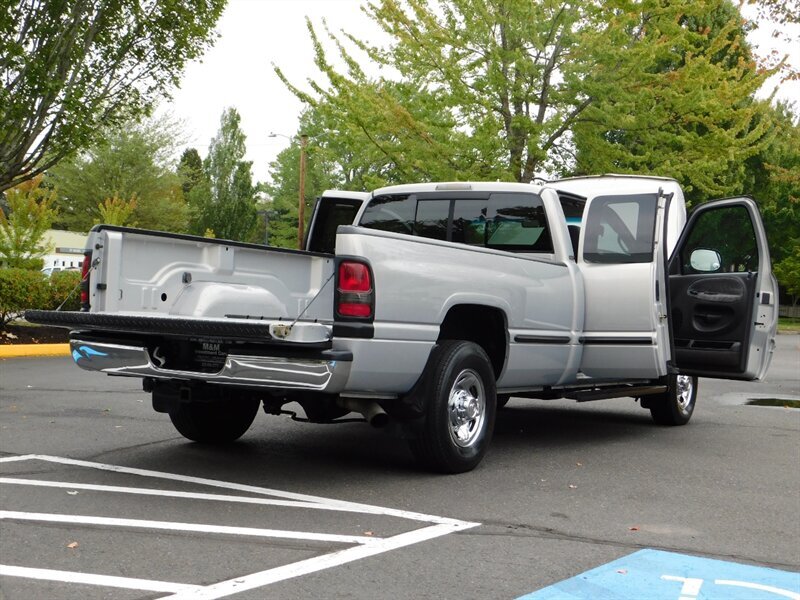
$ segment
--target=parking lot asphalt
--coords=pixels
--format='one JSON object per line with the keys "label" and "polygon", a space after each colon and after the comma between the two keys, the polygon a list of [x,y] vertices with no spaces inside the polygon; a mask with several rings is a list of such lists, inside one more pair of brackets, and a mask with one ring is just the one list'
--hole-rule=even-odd
{"label": "parking lot asphalt", "polygon": [[[167,416],[153,412],[138,380],[107,377],[80,371],[65,357],[0,359],[0,597],[5,599],[210,597],[261,598],[517,598],[599,567],[617,560],[648,550],[780,571],[800,585],[800,471],[800,410],[744,405],[747,398],[800,398],[800,335],[778,337],[778,350],[767,381],[755,384],[701,380],[697,411],[688,427],[658,428],[630,398],[583,404],[515,399],[499,414],[492,449],[478,469],[463,475],[441,476],[419,471],[402,441],[361,424],[311,425],[262,414],[240,442],[217,448],[187,442],[174,431]],[[683,597],[681,584],[671,598]],[[715,589],[707,580],[703,592]]]}

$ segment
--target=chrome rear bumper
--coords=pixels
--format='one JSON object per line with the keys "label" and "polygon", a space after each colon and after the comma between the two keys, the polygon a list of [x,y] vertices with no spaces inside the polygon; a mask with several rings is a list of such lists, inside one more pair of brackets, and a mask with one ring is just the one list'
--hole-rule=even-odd
{"label": "chrome rear bumper", "polygon": [[124,345],[73,338],[70,343],[72,356],[76,364],[85,370],[105,372],[112,375],[174,379],[200,380],[212,383],[284,389],[303,390],[337,393],[343,389],[349,377],[352,360],[351,353],[331,350],[320,351],[316,358],[292,358],[228,354],[222,367],[217,373],[208,373],[160,368],[154,364],[146,347]]}

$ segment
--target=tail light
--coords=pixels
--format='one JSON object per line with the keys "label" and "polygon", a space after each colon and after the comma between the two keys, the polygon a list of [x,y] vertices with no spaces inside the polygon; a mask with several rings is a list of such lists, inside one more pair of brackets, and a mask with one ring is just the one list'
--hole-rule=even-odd
{"label": "tail light", "polygon": [[80,297],[82,311],[89,311],[90,307],[89,289],[89,275],[91,267],[92,257],[92,252],[87,250],[84,254],[84,259],[82,263],[81,270]]}
{"label": "tail light", "polygon": [[338,270],[336,297],[336,313],[337,317],[360,319],[372,319],[374,310],[374,292],[371,271],[367,264],[349,260],[340,262]]}

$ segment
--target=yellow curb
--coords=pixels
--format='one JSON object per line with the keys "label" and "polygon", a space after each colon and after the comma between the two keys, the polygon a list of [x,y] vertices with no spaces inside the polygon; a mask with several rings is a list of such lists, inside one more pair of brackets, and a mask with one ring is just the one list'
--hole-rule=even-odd
{"label": "yellow curb", "polygon": [[57,344],[14,344],[0,345],[0,358],[36,357],[47,356],[70,356],[70,345],[67,343],[59,343]]}

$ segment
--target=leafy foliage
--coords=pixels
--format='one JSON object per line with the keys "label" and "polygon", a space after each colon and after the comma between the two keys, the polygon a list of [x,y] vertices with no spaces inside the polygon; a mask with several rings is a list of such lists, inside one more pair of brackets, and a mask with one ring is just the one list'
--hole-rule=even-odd
{"label": "leafy foliage", "polygon": [[130,218],[142,228],[179,232],[187,231],[188,212],[181,188],[181,178],[175,173],[173,158],[181,134],[177,125],[166,118],[137,124],[130,123],[107,131],[104,140],[95,144],[79,156],[61,162],[48,173],[48,180],[59,189],[57,205],[60,209],[60,217],[56,222],[57,226],[74,231],[87,231],[102,218],[98,206],[106,198],[136,198],[136,205]]}
{"label": "leafy foliage", "polygon": [[41,259],[50,249],[43,242],[44,234],[50,227],[57,214],[53,207],[55,198],[55,193],[42,187],[42,176],[38,176],[30,180],[22,183],[6,192],[6,199],[9,209],[8,216],[0,209],[0,260],[10,267],[36,269],[41,268]]}
{"label": "leafy foliage", "polygon": [[0,268],[0,326],[3,326],[27,309],[38,309],[48,307],[51,297],[46,276],[37,270],[14,268]]}
{"label": "leafy foliage", "polygon": [[178,173],[182,180],[182,190],[185,197],[188,197],[192,189],[203,180],[204,176],[203,169],[203,162],[196,148],[187,148],[182,154],[179,162]]}
{"label": "leafy foliage", "polygon": [[14,268],[0,268],[0,328],[28,309],[57,310],[80,310],[80,295],[77,290],[81,277],[79,271],[64,271],[53,273],[49,278],[38,270]]}
{"label": "leafy foliage", "polygon": [[682,184],[690,201],[702,201],[710,198],[741,193],[745,179],[745,161],[755,155],[769,143],[776,133],[768,116],[768,104],[752,101],[753,95],[765,80],[766,72],[759,72],[744,39],[745,31],[737,9],[727,0],[707,0],[688,6],[675,2],[682,12],[655,10],[638,16],[627,27],[639,29],[638,40],[624,58],[617,48],[609,52],[618,59],[601,61],[606,69],[616,63],[626,65],[616,82],[613,77],[595,77],[591,85],[594,101],[574,130],[577,152],[575,168],[576,173],[618,172],[661,175],[675,178]]}
{"label": "leafy foliage", "polygon": [[114,197],[105,199],[102,203],[98,205],[98,210],[100,214],[100,218],[96,219],[96,223],[103,223],[111,225],[121,226],[128,225],[132,227],[136,226],[136,222],[128,222],[137,205],[135,195],[132,196],[130,200],[125,200],[115,195]]}
{"label": "leafy foliage", "polygon": [[218,133],[211,141],[208,155],[203,166],[205,177],[195,183],[189,194],[189,202],[192,211],[191,232],[202,235],[205,230],[212,230],[217,237],[225,239],[250,241],[256,226],[255,188],[252,183],[251,163],[243,160],[246,150],[245,144],[246,138],[240,127],[240,116],[234,107],[223,112]]}
{"label": "leafy foliage", "polygon": [[[614,170],[670,173],[713,193],[725,188],[729,166],[756,153],[769,137],[769,124],[760,120],[760,107],[741,101],[750,97],[769,73],[758,73],[753,62],[741,57],[740,18],[728,0],[677,2],[611,0],[601,3],[556,3],[545,0],[531,2],[496,0],[383,0],[367,3],[365,11],[392,40],[385,50],[345,34],[347,40],[392,75],[370,79],[341,38],[328,32],[347,68],[342,72],[332,65],[314,28],[308,23],[317,63],[327,82],[310,81],[311,91],[298,89],[276,66],[276,73],[299,98],[314,108],[328,127],[326,137],[340,139],[382,182],[459,179],[489,179],[529,181],[538,174]],[[731,15],[712,41],[708,34],[707,14]],[[575,153],[576,134],[581,136],[578,157]]]}
{"label": "leafy foliage", "polygon": [[[339,138],[326,136],[326,120],[328,115],[313,108],[302,113],[300,120],[300,131],[309,136],[306,151],[306,172],[304,190],[304,225],[306,230],[311,217],[314,201],[325,189],[338,188],[367,187],[363,177],[366,173],[367,164],[359,168],[350,162],[356,156],[345,151]],[[283,150],[271,164],[269,170],[271,182],[263,186],[271,201],[262,207],[268,214],[269,228],[268,239],[271,246],[297,248],[298,214],[299,210],[300,144],[299,136],[292,139],[290,146]]]}
{"label": "leafy foliage", "polygon": [[800,238],[794,238],[792,241],[792,251],[779,262],[773,265],[773,267],[776,277],[786,289],[788,293],[793,296],[793,303],[796,304],[800,295]]}
{"label": "leafy foliage", "polygon": [[772,126],[777,133],[769,144],[747,162],[748,179],[745,185],[745,190],[753,190],[760,207],[770,243],[771,257],[774,263],[779,262],[792,253],[800,234],[800,123],[784,103],[771,108],[768,116]]}
{"label": "leafy foliage", "polygon": [[186,62],[198,57],[213,41],[212,29],[225,7],[225,0],[78,0],[53,2],[21,1],[4,3],[0,23],[0,121],[0,192],[47,170],[78,149],[87,147],[108,127],[148,114],[156,102],[164,97],[178,81]]}
{"label": "leafy foliage", "polygon": [[67,311],[77,311],[81,309],[79,286],[81,279],[81,273],[78,271],[61,271],[52,273],[48,279],[48,283],[49,297],[46,305],[41,308],[52,310],[60,309]]}

